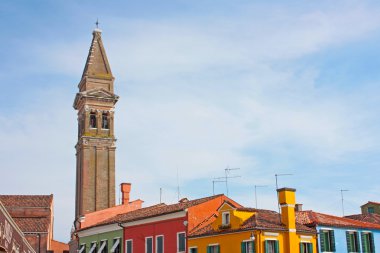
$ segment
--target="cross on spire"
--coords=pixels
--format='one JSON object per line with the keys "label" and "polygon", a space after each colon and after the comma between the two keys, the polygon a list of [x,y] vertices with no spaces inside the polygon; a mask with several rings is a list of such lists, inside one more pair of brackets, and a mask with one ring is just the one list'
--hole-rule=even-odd
{"label": "cross on spire", "polygon": [[95,25],[96,23],[96,27],[98,30],[99,26],[98,28],[99,23],[97,18]]}

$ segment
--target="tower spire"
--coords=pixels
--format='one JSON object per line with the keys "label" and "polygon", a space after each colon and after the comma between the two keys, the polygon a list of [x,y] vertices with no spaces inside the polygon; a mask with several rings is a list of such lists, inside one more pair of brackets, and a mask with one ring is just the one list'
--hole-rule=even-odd
{"label": "tower spire", "polygon": [[101,37],[101,32],[98,28],[93,31],[93,37],[81,80],[78,86],[79,90],[75,98],[73,107],[77,110],[78,116],[78,141],[76,145],[76,157],[77,161],[76,182],[76,218],[88,213],[115,206],[115,144],[116,140],[114,134],[114,108],[118,98],[114,93],[114,80]]}

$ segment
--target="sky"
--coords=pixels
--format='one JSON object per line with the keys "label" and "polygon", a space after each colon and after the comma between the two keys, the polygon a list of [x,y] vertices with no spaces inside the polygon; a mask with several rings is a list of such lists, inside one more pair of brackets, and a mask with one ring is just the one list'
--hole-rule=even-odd
{"label": "sky", "polygon": [[[275,174],[293,174],[278,177],[278,187],[296,187],[297,202],[302,203],[304,209],[342,216],[341,190],[343,190],[345,215],[360,213],[360,206],[368,201],[379,201],[380,127],[380,2],[365,0],[306,1],[298,0],[234,0],[166,0],[92,1],[5,0],[0,2],[0,85],[2,92],[0,103],[0,156],[1,194],[54,194],[55,229],[54,238],[68,242],[74,217],[75,185],[75,146],[77,139],[76,111],[72,107],[88,52],[97,18],[115,81],[115,93],[120,96],[115,113],[115,134],[117,139],[116,168],[116,183],[132,182],[131,198],[145,200],[144,207],[158,203],[162,187],[162,201],[169,204],[185,197],[192,199],[213,195],[213,178],[224,177],[226,168],[240,168],[229,172],[228,189],[229,197],[248,207],[255,207],[255,184],[257,188],[258,208],[277,210]],[[215,182],[214,192],[227,194],[225,182]]]}

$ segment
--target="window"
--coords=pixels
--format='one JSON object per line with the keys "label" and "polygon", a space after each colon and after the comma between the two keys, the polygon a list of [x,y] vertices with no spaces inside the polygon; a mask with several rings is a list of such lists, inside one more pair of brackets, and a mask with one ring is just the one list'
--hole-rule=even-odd
{"label": "window", "polygon": [[97,119],[96,121],[96,114],[95,112],[91,112],[90,115],[90,123],[89,121],[90,128],[97,128],[96,123]]}
{"label": "window", "polygon": [[228,212],[223,212],[222,215],[222,225],[224,226],[228,226],[230,223],[230,213]]}
{"label": "window", "polygon": [[156,236],[156,253],[163,253],[164,251],[164,236],[160,235],[161,236]]}
{"label": "window", "polygon": [[220,253],[220,245],[209,245],[207,248],[207,253]]}
{"label": "window", "polygon": [[125,253],[133,253],[133,244],[132,242],[134,241],[130,240],[126,240],[125,243]]}
{"label": "window", "polygon": [[91,249],[90,247],[89,253],[97,253],[97,242],[92,242],[91,245]]}
{"label": "window", "polygon": [[113,239],[113,245],[110,251],[112,253],[121,253],[120,240],[120,238],[117,238]]}
{"label": "window", "polygon": [[368,207],[367,211],[368,209],[368,213],[374,213],[375,209],[374,211],[374,207]]}
{"label": "window", "polygon": [[197,247],[192,247],[190,248],[189,249],[189,253],[198,253]]}
{"label": "window", "polygon": [[109,129],[109,124],[108,115],[105,113],[103,113],[102,116],[102,129]]}
{"label": "window", "polygon": [[279,245],[277,240],[265,240],[265,253],[279,253]]}
{"label": "window", "polygon": [[146,237],[145,240],[145,253],[153,253],[153,238],[151,237]]}
{"label": "window", "polygon": [[241,253],[253,253],[255,252],[255,248],[254,241],[250,240],[252,241],[243,241],[241,244]]}
{"label": "window", "polygon": [[358,234],[356,231],[346,231],[346,235],[347,247],[348,252],[360,252],[360,248]]}
{"label": "window", "polygon": [[374,253],[375,251],[374,238],[372,233],[370,232],[363,232],[361,233],[362,247],[362,252],[365,253]]}
{"label": "window", "polygon": [[107,240],[103,240],[102,242],[101,240],[99,251],[96,252],[99,253],[108,253],[108,248],[107,243],[108,245]]}
{"label": "window", "polygon": [[312,243],[306,242],[301,242],[300,245],[300,253],[313,253],[313,247]]}
{"label": "window", "polygon": [[86,253],[86,244],[81,244],[79,249],[78,253]]}
{"label": "window", "polygon": [[334,252],[336,251],[335,246],[335,242],[334,231],[332,230],[320,230],[320,239],[321,251],[324,252]]}
{"label": "window", "polygon": [[178,253],[181,252],[185,252],[186,250],[186,243],[185,232],[179,232],[181,233],[177,233],[177,251]]}

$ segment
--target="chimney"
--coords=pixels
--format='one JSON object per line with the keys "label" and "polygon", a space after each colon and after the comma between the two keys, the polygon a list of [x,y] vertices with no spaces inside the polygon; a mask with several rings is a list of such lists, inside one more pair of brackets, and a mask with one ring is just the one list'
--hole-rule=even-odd
{"label": "chimney", "polygon": [[294,249],[298,249],[298,239],[296,233],[295,209],[295,202],[296,204],[295,195],[296,190],[292,188],[282,188],[277,190],[279,203],[281,207],[281,221],[285,226],[287,231],[288,231],[285,235],[285,247],[287,248],[287,252],[294,252]]}
{"label": "chimney", "polygon": [[298,212],[302,211],[302,208],[303,204],[296,204],[295,207],[295,211]]}
{"label": "chimney", "polygon": [[131,183],[121,183],[122,202],[123,205],[125,205],[129,203],[130,197]]}

